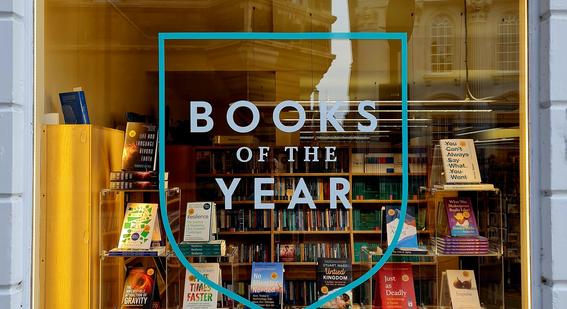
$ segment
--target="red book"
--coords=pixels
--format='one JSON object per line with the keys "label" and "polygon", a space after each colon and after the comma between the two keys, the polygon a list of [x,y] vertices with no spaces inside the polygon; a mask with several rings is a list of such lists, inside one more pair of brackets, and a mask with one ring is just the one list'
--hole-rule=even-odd
{"label": "red book", "polygon": [[386,263],[378,272],[375,276],[376,286],[376,290],[375,297],[373,301],[373,306],[384,309],[391,308],[417,309],[417,306],[414,287],[412,265],[409,263]]}

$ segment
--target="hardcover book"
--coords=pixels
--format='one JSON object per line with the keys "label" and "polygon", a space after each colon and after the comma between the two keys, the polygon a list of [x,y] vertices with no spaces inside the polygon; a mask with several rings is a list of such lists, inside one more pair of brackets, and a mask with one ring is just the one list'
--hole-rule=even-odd
{"label": "hardcover book", "polygon": [[211,202],[191,202],[187,204],[184,234],[184,242],[206,242],[213,239],[212,235],[215,231],[216,224],[216,217],[214,214],[215,203]]}
{"label": "hardcover book", "polygon": [[59,96],[63,114],[65,123],[68,124],[89,124],[90,122],[87,107],[84,91],[80,88],[76,88],[71,92],[59,93]]}
{"label": "hardcover book", "polygon": [[383,308],[417,308],[414,286],[412,265],[409,263],[387,263],[377,273],[376,288],[377,294],[376,292],[372,305]]}
{"label": "hardcover book", "polygon": [[[349,259],[338,259],[320,258],[316,261],[318,262],[317,271],[317,293],[319,299],[352,282],[352,265]],[[340,309],[352,308],[353,301],[352,296],[352,291],[349,291],[328,302],[320,308],[342,308]]]}
{"label": "hardcover book", "polygon": [[280,259],[278,259],[282,262],[293,262],[295,261],[296,251],[295,244],[281,244],[279,247],[279,255]]}
{"label": "hardcover book", "polygon": [[468,198],[457,198],[445,197],[444,202],[448,220],[448,224],[451,236],[478,236],[479,233],[474,213],[472,207],[471,200]]}
{"label": "hardcover book", "polygon": [[252,264],[252,270],[250,290],[249,292],[251,301],[265,309],[281,309],[283,306],[283,274],[284,272],[282,263],[263,263],[265,262],[258,263],[256,262]]}
{"label": "hardcover book", "polygon": [[150,249],[152,243],[155,239],[153,238],[156,228],[158,204],[146,203],[128,203],[123,223],[118,245],[118,249]]}
{"label": "hardcover book", "polygon": [[476,283],[474,273],[472,270],[446,270],[446,275],[452,306],[453,309],[480,309],[481,307]]}
{"label": "hardcover book", "polygon": [[156,125],[143,123],[128,122],[126,126],[125,139],[122,158],[122,170],[129,171],[152,171],[156,169],[157,145],[158,137]]}
{"label": "hardcover book", "polygon": [[[217,308],[218,292],[208,285],[197,279],[193,274],[186,270],[184,290],[183,309],[212,309]],[[220,272],[220,265],[217,263],[193,263],[192,265],[197,271],[208,279],[216,283],[220,284],[221,279]]]}
{"label": "hardcover book", "polygon": [[[155,298],[156,300],[160,297],[153,297],[156,292],[157,294],[156,283],[156,276],[154,268],[134,267],[129,270],[125,281],[121,305],[121,309],[151,309],[156,307],[153,304]],[[159,309],[159,302],[157,306]]]}
{"label": "hardcover book", "polygon": [[[416,222],[415,215],[415,208],[408,206],[402,231],[400,235],[398,243],[396,247],[397,248],[404,250],[418,249],[417,234]],[[386,206],[386,223],[388,246],[391,243],[399,223],[400,211],[401,206],[398,205],[394,206]]]}

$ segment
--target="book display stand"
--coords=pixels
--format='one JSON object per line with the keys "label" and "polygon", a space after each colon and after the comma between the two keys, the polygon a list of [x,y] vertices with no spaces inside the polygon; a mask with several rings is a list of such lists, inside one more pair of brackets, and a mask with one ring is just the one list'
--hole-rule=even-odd
{"label": "book display stand", "polygon": [[[183,308],[184,285],[186,270],[174,253],[164,232],[159,208],[156,214],[160,224],[155,227],[160,229],[161,244],[158,237],[150,250],[135,249],[127,250],[119,250],[117,246],[122,233],[124,218],[128,205],[134,203],[158,203],[159,197],[159,190],[117,190],[105,189],[100,194],[100,219],[99,224],[100,262],[100,308],[120,308],[122,303],[129,270],[134,267],[140,267],[146,269],[155,269],[155,279],[157,291],[154,295],[154,301],[157,297],[161,308]],[[237,249],[233,247],[227,247],[225,255],[190,256],[186,258],[192,263],[219,263],[225,271],[220,274],[228,287],[235,286],[233,277],[237,272],[235,261],[237,260]],[[168,219],[173,233],[179,244],[183,238],[182,232],[185,222],[180,214],[185,212],[182,206],[179,188],[166,189],[166,195]],[[227,298],[218,298],[222,308],[233,308],[233,301]]]}

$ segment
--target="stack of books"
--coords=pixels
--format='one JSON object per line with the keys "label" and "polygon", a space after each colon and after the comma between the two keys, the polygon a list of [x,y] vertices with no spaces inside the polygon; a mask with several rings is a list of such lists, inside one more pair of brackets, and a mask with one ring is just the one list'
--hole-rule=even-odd
{"label": "stack of books", "polygon": [[446,236],[444,237],[434,237],[432,241],[433,245],[438,249],[438,253],[446,255],[468,255],[487,254],[489,251],[489,242],[487,238],[481,236],[461,237],[454,237]]}
{"label": "stack of books", "polygon": [[[110,189],[115,190],[159,190],[159,177],[157,171],[114,171],[110,173]],[[168,186],[168,174],[166,171],[164,175],[165,177],[165,188],[169,187]]]}

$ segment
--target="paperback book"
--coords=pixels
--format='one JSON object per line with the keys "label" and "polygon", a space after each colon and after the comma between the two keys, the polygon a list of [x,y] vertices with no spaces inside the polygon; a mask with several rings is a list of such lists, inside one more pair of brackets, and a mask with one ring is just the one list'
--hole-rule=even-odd
{"label": "paperback book", "polygon": [[191,202],[187,204],[184,234],[184,242],[206,242],[213,239],[213,235],[216,231],[216,220],[215,203],[211,202]]}
{"label": "paperback book", "polygon": [[478,236],[479,233],[474,213],[472,208],[472,204],[470,198],[459,198],[445,197],[444,202],[448,220],[448,224],[451,236]]}
{"label": "paperback book", "polygon": [[284,271],[282,263],[252,263],[252,272],[250,290],[249,292],[251,301],[265,309],[281,309],[283,306],[283,275]]}
{"label": "paperback book", "polygon": [[157,145],[158,141],[157,126],[153,124],[140,123],[132,122],[128,122],[126,126],[125,139],[122,157],[122,170],[129,171],[152,171],[156,170]]}
{"label": "paperback book", "polygon": [[481,307],[475,278],[473,270],[446,270],[446,276],[452,307],[454,309],[480,309]]}
{"label": "paperback book", "polygon": [[377,272],[376,285],[376,292],[373,302],[373,306],[384,308],[417,308],[414,286],[412,265],[409,263],[387,263]]}
{"label": "paperback book", "polygon": [[[183,309],[213,309],[217,308],[218,292],[208,285],[199,280],[199,279],[187,270],[186,270],[184,290]],[[192,266],[201,274],[208,279],[218,284],[221,282],[221,274],[220,265],[217,263],[193,263]]]}
{"label": "paperback book", "polygon": [[[415,214],[415,207],[407,207],[407,210],[401,233],[396,248],[407,251],[414,249],[418,250],[417,232]],[[400,205],[394,206],[386,206],[386,225],[388,245],[390,245],[393,239],[394,235],[399,223],[400,215]]]}
{"label": "paperback book", "polygon": [[[320,299],[342,287],[343,287],[352,282],[352,265],[349,259],[337,259],[319,258],[317,262],[317,285],[318,297]],[[344,293],[322,306],[321,308],[338,308],[343,309],[352,308],[353,300],[352,291]]]}
{"label": "paperback book", "polygon": [[123,223],[118,245],[118,249],[136,249],[147,250],[152,246],[152,242],[158,241],[154,237],[154,230],[160,230],[157,217],[158,204],[148,203],[128,203]]}
{"label": "paperback book", "polygon": [[[137,267],[129,269],[129,270],[125,281],[121,305],[121,309],[148,309],[159,308],[159,298],[157,286],[155,268]],[[154,305],[154,301],[158,303]]]}

